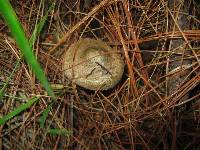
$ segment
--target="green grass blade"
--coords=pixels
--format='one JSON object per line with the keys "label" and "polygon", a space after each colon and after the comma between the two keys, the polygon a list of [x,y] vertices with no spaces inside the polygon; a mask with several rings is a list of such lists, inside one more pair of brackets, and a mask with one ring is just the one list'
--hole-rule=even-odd
{"label": "green grass blade", "polygon": [[[32,48],[36,40],[38,35],[39,35],[43,28],[47,20],[48,14],[54,9],[55,5],[55,0],[53,3],[52,1],[52,5],[49,8],[47,12],[46,11],[45,16],[42,17],[39,22],[36,26],[30,39],[29,42]],[[44,128],[45,122],[47,118],[50,111],[52,105],[51,104],[42,112],[42,116],[39,119],[41,129],[42,128]]]}
{"label": "green grass blade", "polygon": [[20,49],[23,55],[28,63],[32,68],[38,79],[46,90],[48,94],[54,98],[55,98],[53,91],[44,73],[36,59],[29,44],[29,42],[25,35],[24,31],[23,30],[11,5],[8,0],[0,0],[0,12],[1,14],[4,18],[8,25],[11,30],[11,32],[16,41],[16,42]]}
{"label": "green grass blade", "polygon": [[45,24],[49,13],[54,9],[55,5],[55,1],[54,1],[51,6],[50,6],[48,10],[45,14],[46,15],[42,17],[39,22],[36,26],[31,37],[29,41],[30,45],[33,47],[34,44],[37,38],[37,37],[42,30]]}
{"label": "green grass blade", "polygon": [[7,121],[16,116],[25,110],[29,108],[36,102],[39,100],[39,97],[33,97],[32,99],[28,100],[28,102],[19,106],[19,107],[12,111],[6,115],[5,115],[1,118],[0,119],[0,125],[2,125],[6,123]]}
{"label": "green grass blade", "polygon": [[[29,41],[30,44],[33,48],[33,46],[35,42],[37,37],[42,30],[45,24],[49,13],[54,9],[55,5],[55,0],[54,0],[48,10],[45,14],[45,17],[44,15],[36,26],[31,37]],[[45,122],[47,118],[50,111],[51,107],[53,103],[49,104],[47,108],[42,112],[42,114],[39,119],[41,129],[42,128],[44,128]]]}
{"label": "green grass blade", "polygon": [[47,133],[51,134],[52,135],[61,135],[68,136],[72,135],[72,131],[66,129],[62,129],[56,128],[54,129],[49,129]]}
{"label": "green grass blade", "polygon": [[42,115],[39,119],[41,129],[42,128],[44,128],[44,125],[50,111],[52,105],[51,104],[49,105],[48,106],[42,113]]}

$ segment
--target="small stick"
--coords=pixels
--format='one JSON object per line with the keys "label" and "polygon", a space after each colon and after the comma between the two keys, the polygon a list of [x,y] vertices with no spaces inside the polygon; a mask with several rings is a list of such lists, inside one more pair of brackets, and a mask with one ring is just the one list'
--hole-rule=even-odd
{"label": "small stick", "polygon": [[102,67],[102,69],[107,71],[107,73],[108,73],[112,76],[111,72],[105,67],[98,62],[95,62],[96,64]]}

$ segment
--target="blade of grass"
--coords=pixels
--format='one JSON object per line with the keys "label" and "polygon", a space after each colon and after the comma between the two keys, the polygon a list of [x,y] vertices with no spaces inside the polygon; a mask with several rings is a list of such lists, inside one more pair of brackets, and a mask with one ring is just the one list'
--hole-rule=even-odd
{"label": "blade of grass", "polygon": [[[29,44],[28,39],[27,39],[23,30],[11,5],[8,0],[0,0],[0,12],[1,14],[4,18],[8,25],[11,30],[11,32],[16,41],[16,42],[20,49],[27,62],[32,68],[33,71],[36,75],[38,79],[41,83],[47,92],[49,96],[50,96],[53,98],[53,102],[55,100],[55,96],[53,91],[42,69],[36,59],[32,51],[32,46],[33,46],[36,39],[36,37],[41,31],[44,25],[48,15],[49,11],[53,9],[55,5],[55,1],[54,1],[49,9],[49,10],[36,27],[30,41],[31,47]],[[50,110],[51,105],[49,105],[44,111],[41,118],[39,119],[41,120],[40,124],[43,128],[44,126],[44,124]]]}
{"label": "blade of grass", "polygon": [[21,105],[17,108],[6,115],[5,115],[1,118],[0,119],[0,125],[2,125],[6,123],[7,121],[16,116],[25,110],[29,108],[36,102],[39,100],[39,97],[34,97],[30,99],[29,99],[27,103]]}
{"label": "blade of grass", "polygon": [[[32,48],[38,36],[42,30],[47,20],[48,14],[54,9],[55,5],[55,0],[54,0],[48,10],[45,14],[40,20],[38,24],[36,25],[32,35],[29,41],[29,42],[31,46]],[[43,128],[44,128],[45,122],[47,118],[52,106],[54,102],[54,99],[51,104],[48,105],[46,109],[44,109],[43,113],[42,111],[42,116],[40,116],[39,121],[40,123],[40,127]]]}
{"label": "blade of grass", "polygon": [[66,130],[68,129],[62,129],[57,128],[53,129],[49,129],[48,132],[49,134],[54,135],[61,135],[68,136],[72,135],[72,131]]}
{"label": "blade of grass", "polygon": [[52,103],[48,105],[46,109],[45,108],[43,112],[42,113],[42,117],[41,115],[39,119],[40,125],[41,126],[39,127],[44,128],[45,122],[51,109],[52,105]]}
{"label": "blade of grass", "polygon": [[54,9],[55,5],[55,1],[54,0],[51,6],[50,6],[48,10],[45,14],[46,15],[42,17],[37,25],[36,25],[32,35],[29,41],[29,42],[32,48],[34,44],[37,38],[37,37],[42,30],[47,20],[48,14]]}
{"label": "blade of grass", "polygon": [[[45,17],[44,15],[36,26],[31,37],[29,41],[30,44],[33,48],[33,46],[35,42],[37,37],[42,30],[47,20],[48,15],[50,12],[51,11],[54,9],[55,5],[55,0],[54,0],[48,10],[45,14]],[[47,118],[52,106],[54,102],[54,100],[53,100],[42,113],[42,114],[39,119],[41,129],[42,128],[44,128],[45,122]]]}
{"label": "blade of grass", "polygon": [[16,42],[27,62],[32,68],[38,79],[41,83],[49,95],[53,98],[55,98],[55,96],[47,79],[42,69],[36,59],[29,44],[28,39],[27,39],[23,30],[11,5],[8,0],[0,0],[0,12],[1,14],[4,18],[8,25],[11,30],[11,32],[16,41]]}

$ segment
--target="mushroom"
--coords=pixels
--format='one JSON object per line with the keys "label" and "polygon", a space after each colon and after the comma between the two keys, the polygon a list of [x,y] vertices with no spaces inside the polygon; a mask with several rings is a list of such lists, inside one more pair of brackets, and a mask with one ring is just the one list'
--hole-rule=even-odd
{"label": "mushroom", "polygon": [[124,63],[123,58],[120,53],[113,49],[104,42],[100,40],[96,40],[87,38],[83,38],[71,45],[64,56],[64,67],[63,67],[65,75],[76,84],[87,89],[92,90],[107,90],[113,88],[120,80],[123,74],[124,70]]}

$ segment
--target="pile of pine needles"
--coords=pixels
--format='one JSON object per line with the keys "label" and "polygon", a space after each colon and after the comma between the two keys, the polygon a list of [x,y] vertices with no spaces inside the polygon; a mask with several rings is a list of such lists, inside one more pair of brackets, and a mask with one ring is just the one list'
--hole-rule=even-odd
{"label": "pile of pine needles", "polygon": [[[24,30],[34,54],[41,66],[53,90],[52,96],[45,85],[35,72],[27,58],[23,58],[22,52],[16,43],[8,25],[4,20],[4,16],[0,20],[0,101],[0,136],[0,149],[91,149],[193,149],[198,147],[200,138],[199,119],[200,102],[199,91],[200,74],[199,69],[199,43],[200,37],[198,7],[194,0],[189,0],[185,3],[180,3],[180,0],[81,0],[59,0],[55,1],[45,0],[22,0],[18,1],[10,1]],[[112,47],[116,47],[124,58],[125,68],[123,77],[119,84],[112,89],[105,91],[90,91],[71,83],[64,74],[63,65],[63,57],[69,46],[80,38],[87,38],[102,39]],[[37,35],[33,38],[34,33]]]}

